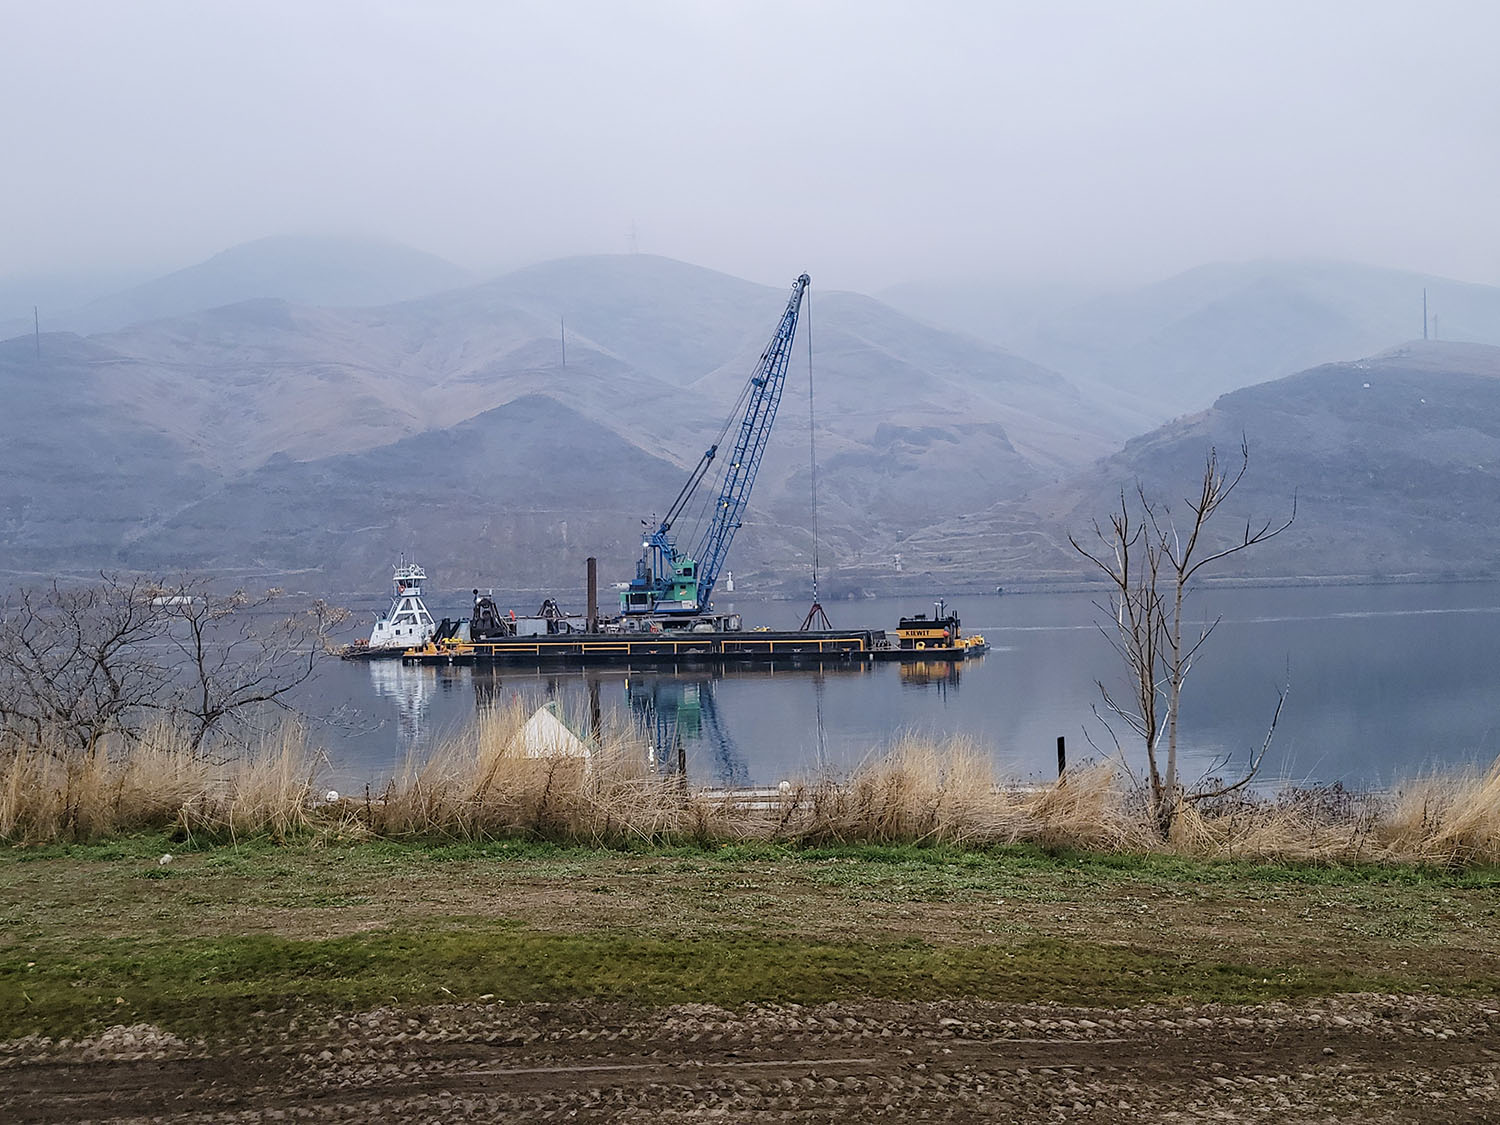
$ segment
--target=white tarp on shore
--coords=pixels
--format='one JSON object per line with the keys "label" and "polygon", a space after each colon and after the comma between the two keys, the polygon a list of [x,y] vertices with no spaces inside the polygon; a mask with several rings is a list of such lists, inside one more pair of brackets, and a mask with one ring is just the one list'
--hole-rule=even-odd
{"label": "white tarp on shore", "polygon": [[591,756],[590,742],[579,735],[560,717],[558,702],[552,700],[536,710],[516,735],[517,745],[513,744],[512,751],[529,758],[570,757],[581,758],[587,763]]}

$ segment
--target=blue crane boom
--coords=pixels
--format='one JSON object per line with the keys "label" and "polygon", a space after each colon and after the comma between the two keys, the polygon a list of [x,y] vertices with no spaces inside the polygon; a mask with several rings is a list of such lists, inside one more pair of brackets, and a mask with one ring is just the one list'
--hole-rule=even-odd
{"label": "blue crane boom", "polygon": [[735,444],[706,530],[690,554],[679,554],[672,528],[717,457],[719,446],[716,441],[703,455],[665,517],[645,540],[636,576],[621,593],[621,612],[627,615],[658,614],[680,616],[706,612],[718,576],[738,527],[757,474],[780,400],[801,307],[810,279],[804,272],[794,283],[788,303],[774,334],[741,396],[745,403]]}

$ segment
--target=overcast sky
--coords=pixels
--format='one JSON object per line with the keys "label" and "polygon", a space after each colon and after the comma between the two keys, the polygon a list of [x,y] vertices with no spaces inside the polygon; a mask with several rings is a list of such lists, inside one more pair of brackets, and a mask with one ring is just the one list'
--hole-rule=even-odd
{"label": "overcast sky", "polygon": [[248,239],[279,233],[365,233],[397,240],[486,272],[576,253],[647,250],[780,286],[806,268],[825,286],[871,291],[907,279],[976,278],[1146,282],[1205,261],[1269,257],[1343,258],[1500,285],[1500,3],[1415,2],[911,2],[417,2],[86,3],[0,0],[0,91],[6,111],[0,177],[0,277],[111,266],[176,268]]}

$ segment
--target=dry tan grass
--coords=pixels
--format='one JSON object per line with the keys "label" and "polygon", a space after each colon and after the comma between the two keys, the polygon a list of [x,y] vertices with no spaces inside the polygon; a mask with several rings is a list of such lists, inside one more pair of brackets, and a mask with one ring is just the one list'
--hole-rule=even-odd
{"label": "dry tan grass", "polygon": [[449,738],[424,756],[411,756],[383,790],[363,806],[361,817],[371,832],[391,836],[446,835],[472,839],[565,823],[571,798],[579,791],[585,773],[583,760],[568,758],[542,762],[517,753],[515,737],[530,713],[517,702],[506,708],[482,713],[474,724],[455,737]]}
{"label": "dry tan grass", "polygon": [[1392,808],[1373,831],[1374,845],[1384,857],[1451,866],[1500,863],[1500,758],[1483,774],[1473,771],[1423,777],[1397,789]]}
{"label": "dry tan grass", "polygon": [[1121,784],[1119,770],[1107,762],[1087,767],[1071,769],[1061,784],[1042,787],[1028,798],[1025,806],[1033,824],[1027,839],[1047,846],[1122,850],[1148,850],[1155,842],[1141,810],[1133,806],[1128,789]]}
{"label": "dry tan grass", "polygon": [[867,763],[845,780],[831,778],[795,785],[775,803],[772,836],[810,842],[937,842],[955,844],[982,844],[1016,840],[1026,817],[1021,807],[997,786],[989,759],[971,742],[959,740],[941,745],[906,736],[882,757]]}
{"label": "dry tan grass", "polygon": [[167,724],[153,726],[131,741],[111,740],[88,754],[69,753],[51,742],[40,747],[0,741],[0,839],[33,842],[92,839],[176,825],[188,831],[268,832],[281,838],[310,827],[310,799],[321,755],[310,751],[300,727],[287,726],[238,759],[220,765],[195,752],[187,735]]}
{"label": "dry tan grass", "polygon": [[715,802],[690,796],[679,780],[661,777],[651,766],[646,745],[633,728],[605,729],[598,738],[582,738],[586,757],[563,754],[529,757],[521,733],[532,713],[531,707],[520,702],[485,713],[467,730],[420,759],[410,758],[398,775],[357,811],[371,832],[389,836],[443,835],[471,839],[521,835],[604,843],[682,838],[721,839],[737,836],[736,825]]}
{"label": "dry tan grass", "polygon": [[1318,862],[1350,861],[1369,857],[1358,855],[1363,828],[1357,821],[1327,822],[1295,804],[1281,805],[1255,802],[1229,813],[1208,816],[1191,804],[1183,807],[1174,822],[1166,847],[1174,853],[1208,858]]}
{"label": "dry tan grass", "polygon": [[68,753],[60,743],[45,742],[40,746],[0,742],[0,838],[25,841],[95,838],[170,823],[184,804],[206,791],[212,774],[208,763],[193,753],[189,740],[170,726],[157,724],[129,745],[117,740],[101,744],[94,753],[83,756]]}
{"label": "dry tan grass", "polygon": [[[317,791],[318,775],[327,764],[325,755],[309,746],[304,728],[290,723],[269,734],[244,755],[229,762],[205,797],[201,826],[210,831],[227,829],[236,835],[266,832],[280,840],[312,827],[311,810]],[[191,808],[185,805],[184,818],[191,816]]]}
{"label": "dry tan grass", "polygon": [[938,843],[975,846],[1020,842],[1079,849],[1171,853],[1202,857],[1326,862],[1383,861],[1462,866],[1500,862],[1500,761],[1488,773],[1423,777],[1384,802],[1329,803],[1303,799],[1245,800],[1223,809],[1184,806],[1167,841],[1154,833],[1144,806],[1111,763],[1071,771],[1063,784],[1019,788],[999,782],[982,747],[964,739],[938,743],[907,737],[845,778],[798,781],[770,799],[691,791],[683,779],[659,774],[638,731],[626,725],[585,740],[586,756],[529,756],[521,733],[533,709],[520,701],[482,714],[473,725],[420,759],[413,758],[383,787],[364,798],[325,805],[317,781],[326,761],[297,726],[285,727],[239,758],[217,766],[192,753],[187,739],[166,726],[84,757],[0,740],[0,839],[28,842],[97,838],[125,832],[173,827],[186,833],[292,836],[316,831],[337,836],[488,838],[519,836],[594,843],[773,840],[797,843]]}

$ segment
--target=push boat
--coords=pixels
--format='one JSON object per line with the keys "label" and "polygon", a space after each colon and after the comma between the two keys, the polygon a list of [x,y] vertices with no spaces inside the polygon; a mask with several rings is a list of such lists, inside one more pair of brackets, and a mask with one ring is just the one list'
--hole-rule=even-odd
{"label": "push boat", "polygon": [[345,647],[340,654],[347,659],[368,659],[402,656],[406,651],[424,646],[432,640],[437,629],[437,623],[424,604],[422,588],[427,576],[421,567],[403,562],[395,566],[393,577],[394,592],[391,606],[384,616],[377,619],[368,638],[362,638]]}

